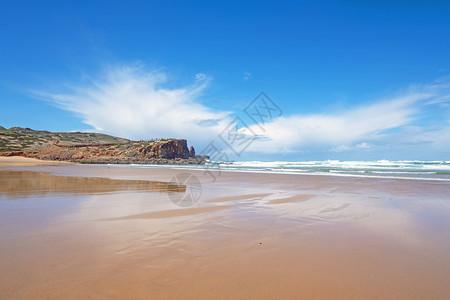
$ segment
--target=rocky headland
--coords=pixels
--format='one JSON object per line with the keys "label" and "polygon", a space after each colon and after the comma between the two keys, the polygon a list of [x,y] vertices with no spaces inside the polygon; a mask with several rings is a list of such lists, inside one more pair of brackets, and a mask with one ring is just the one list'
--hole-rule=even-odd
{"label": "rocky headland", "polygon": [[39,131],[28,128],[14,127],[7,129],[0,126],[0,156],[22,156],[46,160],[86,163],[142,164],[204,164],[208,156],[196,155],[194,147],[188,148],[186,139],[165,139],[142,141],[133,141],[108,135],[96,133],[68,132],[59,132]]}

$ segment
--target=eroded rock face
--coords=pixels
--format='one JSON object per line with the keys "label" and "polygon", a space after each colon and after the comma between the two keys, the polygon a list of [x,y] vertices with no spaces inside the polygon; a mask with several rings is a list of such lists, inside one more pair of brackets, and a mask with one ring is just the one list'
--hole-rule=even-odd
{"label": "eroded rock face", "polygon": [[159,158],[170,159],[181,158],[186,159],[190,157],[189,152],[187,145],[187,141],[183,139],[173,140],[163,141],[146,146],[137,151],[141,153],[143,158]]}
{"label": "eroded rock face", "polygon": [[195,157],[196,155],[195,150],[193,146],[191,146],[189,150],[189,156],[191,157]]}
{"label": "eroded rock face", "polygon": [[180,158],[186,159],[189,158],[189,151],[187,145],[187,141],[183,139],[179,139],[181,140],[171,140],[161,144],[159,155],[160,155],[160,158],[165,158],[169,159]]}
{"label": "eroded rock face", "polygon": [[27,154],[23,151],[10,151],[12,152],[8,152],[0,153],[0,156],[24,156]]}

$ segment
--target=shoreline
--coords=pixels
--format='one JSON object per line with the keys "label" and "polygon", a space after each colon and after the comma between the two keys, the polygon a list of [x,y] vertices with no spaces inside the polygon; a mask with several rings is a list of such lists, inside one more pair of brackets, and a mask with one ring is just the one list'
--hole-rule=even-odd
{"label": "shoreline", "polygon": [[330,174],[311,174],[268,172],[249,172],[241,170],[230,170],[212,171],[213,177],[206,173],[204,169],[154,165],[150,167],[142,167],[134,165],[83,164],[59,162],[55,163],[26,158],[9,164],[3,164],[0,159],[0,168],[6,168],[10,170],[44,172],[48,173],[53,176],[89,178],[104,178],[114,180],[131,180],[168,183],[174,180],[175,176],[187,173],[196,177],[203,188],[210,190],[223,190],[220,195],[210,194],[205,194],[200,197],[207,201],[216,198],[233,196],[233,189],[223,187],[234,185],[240,186],[245,185],[259,187],[256,189],[268,190],[270,195],[276,195],[276,191],[280,189],[288,193],[302,187],[298,190],[318,190],[337,189],[354,193],[363,192],[405,195],[417,197],[425,197],[430,186],[434,188],[435,194],[445,199],[446,193],[450,193],[450,183],[445,180],[441,180],[405,178],[397,178],[366,176],[345,176]]}
{"label": "shoreline", "polygon": [[[387,176],[368,175],[356,174],[350,174],[328,173],[318,173],[296,172],[279,171],[259,170],[228,169],[220,169],[220,172],[252,173],[261,174],[278,174],[285,175],[324,176],[347,177],[365,178],[384,179],[416,180],[439,181],[445,181],[450,182],[450,178],[436,178],[414,177]],[[166,165],[136,164],[127,164],[123,165],[117,164],[104,164],[106,165],[116,167],[116,166],[144,168],[168,168],[181,170],[198,171],[206,171],[210,170],[213,172],[219,172],[218,169],[214,169],[197,167],[190,168],[187,164],[185,168],[181,165]]]}
{"label": "shoreline", "polygon": [[391,176],[381,175],[348,174],[328,172],[314,173],[290,171],[257,170],[217,168],[214,167],[210,168],[197,165],[192,165],[160,164],[124,164],[102,163],[94,163],[96,164],[74,162],[43,160],[17,156],[12,157],[0,157],[0,168],[9,167],[24,167],[65,165],[69,164],[74,165],[97,166],[106,166],[114,168],[126,168],[149,169],[161,169],[184,170],[194,172],[204,172],[209,171],[213,174],[226,173],[263,174],[306,176],[341,177],[358,178],[362,178],[396,180],[430,181],[445,182],[450,182],[450,178],[414,177]]}
{"label": "shoreline", "polygon": [[450,186],[444,182],[393,180],[389,179],[236,172],[223,172],[214,183],[202,170],[189,170],[201,182],[201,198],[191,207],[178,207],[173,200],[172,195],[187,195],[190,184],[178,184],[176,189],[168,184],[174,177],[188,170],[163,167],[143,168],[61,163],[49,165],[37,160],[14,161],[19,164],[12,168],[0,159],[0,274],[0,299],[48,298],[52,299],[111,298],[141,299],[150,296],[155,299],[180,298],[188,299],[229,298],[263,299],[292,298],[348,299],[352,298],[441,299],[450,294],[447,280],[450,276],[450,206],[448,200]]}

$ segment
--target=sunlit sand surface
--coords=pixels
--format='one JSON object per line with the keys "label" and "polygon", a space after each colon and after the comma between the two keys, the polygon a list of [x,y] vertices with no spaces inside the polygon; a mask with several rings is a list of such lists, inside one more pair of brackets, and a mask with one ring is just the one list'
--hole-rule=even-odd
{"label": "sunlit sand surface", "polygon": [[0,299],[321,299],[445,299],[450,297],[450,185],[444,182],[321,176],[233,173],[222,172],[215,183],[202,171],[191,171],[202,182],[202,196],[195,207],[179,208],[171,202],[170,195],[186,193],[186,186],[168,184],[172,177],[183,170],[170,169],[80,165],[34,166],[27,164],[15,168],[10,164],[0,171]]}

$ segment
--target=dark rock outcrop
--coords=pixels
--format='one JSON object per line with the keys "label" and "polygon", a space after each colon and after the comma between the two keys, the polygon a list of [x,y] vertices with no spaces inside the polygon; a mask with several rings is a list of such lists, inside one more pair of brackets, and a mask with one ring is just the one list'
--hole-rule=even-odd
{"label": "dark rock outcrop", "polygon": [[189,150],[189,156],[192,157],[196,157],[195,150],[193,146],[191,146]]}
{"label": "dark rock outcrop", "polygon": [[172,140],[162,141],[145,146],[137,150],[141,154],[142,158],[159,158],[170,159],[181,158],[185,159],[189,158],[189,151],[187,147],[187,141],[183,139],[176,140],[174,139],[170,139]]}

